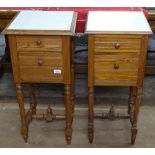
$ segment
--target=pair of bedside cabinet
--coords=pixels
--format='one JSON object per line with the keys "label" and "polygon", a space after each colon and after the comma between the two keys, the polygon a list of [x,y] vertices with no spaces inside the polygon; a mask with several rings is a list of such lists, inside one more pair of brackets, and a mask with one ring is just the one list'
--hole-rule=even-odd
{"label": "pair of bedside cabinet", "polygon": [[[21,11],[6,28],[3,33],[8,35],[14,79],[16,84],[17,98],[19,105],[21,120],[21,133],[25,141],[27,141],[28,135],[28,126],[32,119],[42,119],[48,121],[52,121],[56,119],[66,119],[66,124],[65,132],[67,143],[71,144],[72,132],[72,126],[74,106],[74,98],[73,87],[74,75],[73,52],[73,43],[72,38],[75,32],[76,18],[76,13],[71,11]],[[88,36],[88,116],[88,132],[89,142],[93,143],[94,125],[93,121],[94,117],[93,109],[94,105],[94,86],[130,86],[130,93],[128,107],[128,115],[123,117],[130,118],[131,124],[131,143],[134,144],[137,132],[137,123],[140,104],[141,100],[141,96],[144,74],[144,68],[146,56],[148,35],[152,33],[152,32],[142,12],[131,12],[125,11],[113,12],[109,11],[93,12],[94,11],[88,13],[88,18],[85,32]],[[64,116],[60,115],[54,115],[50,106],[49,105],[46,114],[38,114],[36,109],[37,103],[36,97],[32,85],[34,83],[59,83],[64,84],[65,93],[64,98],[66,112]],[[31,98],[30,109],[27,113],[24,106],[24,98],[22,84],[26,83],[30,84],[30,94]],[[106,118],[111,118],[108,114]]]}

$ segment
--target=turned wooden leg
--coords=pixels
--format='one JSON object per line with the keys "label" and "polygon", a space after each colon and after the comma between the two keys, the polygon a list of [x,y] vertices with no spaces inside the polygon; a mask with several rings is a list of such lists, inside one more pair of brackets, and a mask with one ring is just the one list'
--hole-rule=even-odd
{"label": "turned wooden leg", "polygon": [[72,40],[71,45],[71,52],[72,56],[71,61],[72,62],[71,65],[72,63],[71,69],[72,75],[71,73],[72,79],[72,83],[71,81],[72,87],[72,104],[71,108],[72,112],[72,122],[73,120],[74,106],[74,40]]}
{"label": "turned wooden leg", "polygon": [[71,85],[67,84],[65,86],[65,99],[66,113],[66,128],[65,132],[67,144],[71,144],[72,132],[72,123],[71,112],[72,114],[71,107],[72,102],[71,99],[72,101],[71,94]]}
{"label": "turned wooden leg", "polygon": [[37,102],[35,92],[32,85],[30,85],[30,94],[31,100],[30,105],[30,109],[32,113],[32,114],[36,114],[36,110]]}
{"label": "turned wooden leg", "polygon": [[132,85],[130,88],[130,93],[128,101],[128,114],[130,114],[132,105],[134,104],[134,87]]}
{"label": "turned wooden leg", "polygon": [[21,84],[16,84],[17,98],[19,106],[21,121],[21,134],[23,137],[25,141],[26,142],[27,142],[28,136],[28,126],[26,122],[26,115],[24,105],[24,99],[23,90]]}
{"label": "turned wooden leg", "polygon": [[88,90],[89,95],[88,93],[89,97],[88,95],[88,134],[89,142],[92,143],[93,142],[94,132],[94,123],[93,125],[94,117],[93,119],[94,115],[93,109],[94,105],[94,87],[89,87]]}
{"label": "turned wooden leg", "polygon": [[[74,110],[74,94],[73,89],[75,88],[72,88],[72,92],[71,95],[72,93],[71,97],[72,95],[71,100],[71,107],[70,105],[71,109],[71,121],[73,124],[73,120]],[[72,85],[72,87],[73,87],[73,86]]]}
{"label": "turned wooden leg", "polygon": [[71,104],[71,118],[72,120],[71,121],[73,122],[74,108],[74,70],[72,65],[72,80],[71,89],[72,87],[71,94],[72,101]]}
{"label": "turned wooden leg", "polygon": [[134,144],[135,142],[136,137],[138,129],[137,131],[137,124],[139,112],[141,101],[142,88],[137,88],[136,96],[134,106],[133,120],[131,130],[131,144]]}

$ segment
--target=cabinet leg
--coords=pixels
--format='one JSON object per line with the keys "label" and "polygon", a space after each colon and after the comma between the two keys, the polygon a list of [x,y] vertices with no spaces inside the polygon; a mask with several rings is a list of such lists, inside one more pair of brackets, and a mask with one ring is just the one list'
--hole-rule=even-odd
{"label": "cabinet leg", "polygon": [[94,118],[93,119],[94,115],[94,111],[93,113],[94,103],[94,87],[89,87],[88,90],[89,95],[88,93],[89,97],[88,95],[88,134],[89,142],[92,143],[93,142],[94,134],[94,122],[93,124]]}
{"label": "cabinet leg", "polygon": [[36,113],[37,109],[36,111],[37,103],[36,97],[34,89],[32,85],[30,85],[30,96],[31,98],[30,107],[32,114],[36,114]]}
{"label": "cabinet leg", "polygon": [[71,107],[72,115],[71,113],[72,119],[72,123],[73,121],[74,107],[74,96],[75,98],[74,93],[74,40],[72,40],[71,43],[71,75],[72,83],[71,81],[72,87],[72,102]]}
{"label": "cabinet leg", "polygon": [[71,97],[72,95],[71,99],[72,97],[71,104],[71,121],[73,124],[73,120],[74,110],[74,87],[72,83],[72,93]]}
{"label": "cabinet leg", "polygon": [[134,87],[131,86],[130,89],[130,93],[128,101],[128,114],[130,114],[132,105],[134,104]]}
{"label": "cabinet leg", "polygon": [[137,132],[138,132],[137,128],[137,124],[139,112],[141,101],[142,88],[137,88],[136,92],[136,96],[134,106],[133,120],[131,130],[131,144],[134,144],[136,139]]}
{"label": "cabinet leg", "polygon": [[65,99],[66,113],[66,127],[65,132],[67,144],[71,144],[72,134],[72,123],[71,112],[72,114],[71,107],[72,102],[71,93],[71,85],[66,84],[65,87]]}
{"label": "cabinet leg", "polygon": [[26,117],[24,105],[24,99],[23,90],[21,84],[16,84],[17,98],[19,106],[21,121],[21,134],[23,137],[25,141],[26,142],[27,142],[28,136],[28,126],[26,122]]}
{"label": "cabinet leg", "polygon": [[137,128],[132,127],[131,130],[131,144],[134,145],[136,138],[137,133],[137,131],[138,133]]}
{"label": "cabinet leg", "polygon": [[71,94],[72,99],[71,106],[71,110],[72,114],[71,112],[72,119],[72,123],[73,122],[73,118],[74,110],[74,96],[75,98],[74,93],[74,66],[72,66],[72,86],[71,84],[72,88],[71,92],[72,90],[72,96]]}

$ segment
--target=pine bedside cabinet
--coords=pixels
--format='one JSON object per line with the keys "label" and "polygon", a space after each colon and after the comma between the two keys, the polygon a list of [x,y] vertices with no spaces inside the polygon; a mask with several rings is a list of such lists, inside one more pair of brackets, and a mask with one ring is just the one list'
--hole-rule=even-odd
{"label": "pine bedside cabinet", "polygon": [[[32,11],[21,11],[6,28],[3,33],[8,35],[10,49],[14,80],[16,84],[17,98],[19,105],[21,120],[21,134],[26,142],[28,138],[28,126],[32,119],[42,119],[47,121],[51,121],[57,119],[66,119],[66,127],[65,132],[67,143],[70,144],[72,136],[73,94],[73,85],[72,87],[73,79],[73,66],[72,37],[75,31],[76,17],[76,13],[72,11]],[[65,105],[66,115],[54,115],[49,105],[46,114],[40,114],[36,112],[36,107],[37,103],[34,90],[32,86],[30,88],[30,93],[31,99],[30,110],[26,111],[24,105],[24,97],[22,85],[24,83],[32,84],[35,83],[57,83],[64,84],[65,94]]]}
{"label": "pine bedside cabinet", "polygon": [[152,33],[148,23],[143,13],[141,12],[117,11],[103,11],[101,12],[97,11],[89,12],[88,17],[87,24],[85,32],[88,36],[88,99],[88,134],[89,142],[92,143],[94,135],[94,125],[93,120],[95,116],[93,111],[94,103],[94,86],[130,86],[130,93],[128,105],[128,114],[123,116],[115,115],[114,111],[112,106],[108,114],[102,115],[102,119],[110,118],[108,119],[121,118],[129,118],[131,122],[131,144],[134,144],[136,138],[137,130],[137,124],[138,116],[141,100],[142,87],[143,83],[144,75],[144,68],[147,50],[147,45],[148,35]]}

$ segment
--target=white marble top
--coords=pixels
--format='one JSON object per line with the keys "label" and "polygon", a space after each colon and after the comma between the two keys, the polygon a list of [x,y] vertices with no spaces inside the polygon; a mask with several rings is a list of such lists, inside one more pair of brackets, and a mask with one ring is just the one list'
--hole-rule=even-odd
{"label": "white marble top", "polygon": [[6,32],[16,32],[21,30],[26,31],[41,31],[39,30],[47,31],[45,30],[52,31],[71,31],[73,19],[74,13],[73,11],[21,11],[9,26],[7,27]]}
{"label": "white marble top", "polygon": [[150,27],[145,16],[144,16],[143,12],[137,11],[90,11],[88,14],[87,24],[85,33],[92,33],[115,34],[152,34],[151,28]]}

